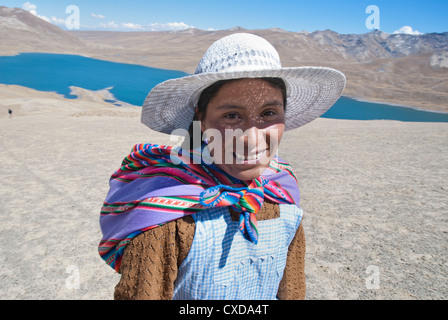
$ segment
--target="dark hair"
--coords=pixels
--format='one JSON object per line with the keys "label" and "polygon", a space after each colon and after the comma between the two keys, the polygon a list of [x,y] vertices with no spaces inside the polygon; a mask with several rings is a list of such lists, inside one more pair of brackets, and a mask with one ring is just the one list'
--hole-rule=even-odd
{"label": "dark hair", "polygon": [[[190,146],[193,146],[193,126],[195,122],[200,120],[198,114],[201,114],[202,117],[205,117],[208,105],[211,100],[216,94],[223,85],[230,82],[235,81],[241,79],[230,79],[226,80],[221,80],[214,83],[202,91],[197,104],[197,109],[194,114],[193,121],[190,126],[188,130],[189,135],[190,139]],[[272,85],[272,86],[281,90],[283,97],[283,105],[286,110],[286,100],[287,96],[286,89],[286,84],[281,78],[265,77],[263,78],[259,78],[265,81]],[[201,136],[201,142],[202,140],[202,134]]]}

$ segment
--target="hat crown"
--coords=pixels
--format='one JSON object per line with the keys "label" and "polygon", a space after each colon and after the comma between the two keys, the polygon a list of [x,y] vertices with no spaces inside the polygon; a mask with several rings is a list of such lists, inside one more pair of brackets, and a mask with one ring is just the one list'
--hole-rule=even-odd
{"label": "hat crown", "polygon": [[205,53],[196,70],[195,74],[226,72],[245,71],[271,69],[278,69],[282,68],[278,53],[274,47],[266,40],[256,35],[245,33],[237,33],[225,37],[213,43]]}

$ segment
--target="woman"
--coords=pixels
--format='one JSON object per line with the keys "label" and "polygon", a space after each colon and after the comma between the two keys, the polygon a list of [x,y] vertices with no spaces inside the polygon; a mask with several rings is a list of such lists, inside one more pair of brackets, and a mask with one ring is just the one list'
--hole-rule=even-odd
{"label": "woman", "polygon": [[301,222],[303,213],[299,206],[299,193],[296,176],[290,165],[276,155],[284,131],[299,127],[322,115],[340,96],[345,86],[345,76],[334,69],[315,67],[282,68],[277,51],[265,40],[257,36],[243,33],[230,35],[217,41],[207,50],[194,75],[161,83],[151,91],[145,101],[142,112],[142,122],[154,130],[169,134],[180,129],[191,134],[182,148],[144,144],[136,145],[110,180],[111,188],[103,205],[100,221],[104,235],[99,248],[101,257],[122,276],[115,290],[115,299],[303,299],[305,295],[304,261],[305,243]]}

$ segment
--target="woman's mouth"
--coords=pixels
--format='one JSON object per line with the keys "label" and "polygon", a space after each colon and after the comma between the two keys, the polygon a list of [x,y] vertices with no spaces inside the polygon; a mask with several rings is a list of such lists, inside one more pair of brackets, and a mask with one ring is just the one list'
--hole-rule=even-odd
{"label": "woman's mouth", "polygon": [[263,151],[253,154],[246,155],[235,152],[233,152],[234,158],[238,161],[235,163],[248,164],[255,164],[261,162],[259,161],[265,157],[266,157],[267,151],[267,149],[263,150]]}

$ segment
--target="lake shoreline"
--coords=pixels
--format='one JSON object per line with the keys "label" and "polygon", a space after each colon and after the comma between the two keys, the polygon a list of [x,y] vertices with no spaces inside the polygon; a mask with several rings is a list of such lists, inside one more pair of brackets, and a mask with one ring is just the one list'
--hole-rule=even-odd
{"label": "lake shoreline", "polygon": [[[184,73],[187,75],[191,75],[181,70],[170,69],[155,67],[148,66],[143,64],[124,62],[119,62],[104,58],[93,58],[91,54],[81,53],[63,53],[41,52],[10,52],[10,54],[4,51],[0,57],[6,57],[17,56],[21,54],[41,54],[62,55],[75,56],[112,63],[144,67],[149,68],[171,72],[177,72]],[[370,99],[351,94],[352,95],[344,95],[343,93],[342,97],[352,99],[357,101],[388,106],[412,109],[418,111],[434,113],[448,115],[448,111],[437,110],[433,109],[429,109],[408,105],[393,103],[394,102],[381,101],[377,99]],[[83,88],[88,90],[88,88]],[[149,94],[150,89],[148,89]]]}
{"label": "lake shoreline", "polygon": [[444,111],[432,109],[425,109],[418,107],[413,106],[394,103],[382,101],[369,100],[365,98],[357,96],[351,95],[344,95],[343,93],[342,97],[344,97],[355,100],[361,102],[384,105],[395,107],[407,108],[412,109],[418,111],[429,112],[433,113],[448,114],[448,111]]}

